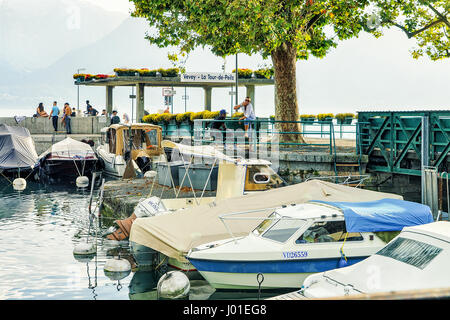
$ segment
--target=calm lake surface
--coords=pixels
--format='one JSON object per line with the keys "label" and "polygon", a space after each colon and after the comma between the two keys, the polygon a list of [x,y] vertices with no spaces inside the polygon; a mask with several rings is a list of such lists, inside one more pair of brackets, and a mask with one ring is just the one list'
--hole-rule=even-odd
{"label": "calm lake surface", "polygon": [[[119,281],[110,279],[104,274],[103,268],[106,261],[116,255],[118,250],[126,253],[129,249],[128,241],[120,242],[108,240],[101,237],[101,233],[107,230],[107,224],[98,229],[97,243],[98,247],[97,256],[88,261],[78,261],[73,255],[73,249],[79,242],[86,242],[89,228],[88,210],[90,189],[81,190],[73,186],[50,186],[29,182],[26,190],[22,192],[14,191],[11,185],[4,179],[0,178],[0,300],[13,299],[33,299],[46,300],[51,299],[114,300],[145,299],[156,300],[156,286],[161,274],[155,271],[142,271],[132,272],[125,278]],[[227,292],[216,292],[203,280],[192,280],[190,299],[200,300],[211,299],[257,299],[257,293]],[[277,294],[261,294],[261,298]],[[94,198],[94,204],[98,194],[97,189]],[[95,239],[94,233],[89,240]]]}

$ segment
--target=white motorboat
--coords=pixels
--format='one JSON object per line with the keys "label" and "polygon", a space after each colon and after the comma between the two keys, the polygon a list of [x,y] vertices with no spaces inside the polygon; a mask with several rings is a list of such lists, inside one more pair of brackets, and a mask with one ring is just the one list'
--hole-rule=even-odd
{"label": "white motorboat", "polygon": [[[262,289],[299,288],[308,275],[360,262],[383,248],[386,243],[375,233],[381,231],[399,231],[405,226],[419,225],[433,222],[430,208],[424,205],[396,199],[383,199],[369,202],[336,202],[314,201],[303,204],[290,206],[276,210],[247,236],[240,238],[231,238],[202,245],[192,249],[187,256],[188,260],[215,289],[258,289],[260,283]],[[243,219],[235,214],[221,216],[222,219]]]}
{"label": "white motorboat", "polygon": [[164,154],[161,144],[162,135],[162,131],[161,127],[152,124],[134,123],[130,125],[120,124],[116,124],[101,129],[101,133],[102,141],[100,146],[96,150],[99,157],[102,161],[104,166],[104,171],[109,175],[117,177],[123,177],[129,159],[131,158],[134,169],[139,172],[143,173],[151,169],[151,163],[154,161],[161,161]]}
{"label": "white motorboat", "polygon": [[423,225],[404,228],[402,232],[384,247],[368,258],[358,263],[344,268],[327,271],[312,275],[305,280],[302,288],[298,291],[274,298],[275,299],[285,299],[290,297],[299,298],[324,298],[339,297],[343,298],[350,295],[354,295],[409,291],[450,288],[450,277],[448,277],[448,271],[450,267],[450,221],[440,221]]}

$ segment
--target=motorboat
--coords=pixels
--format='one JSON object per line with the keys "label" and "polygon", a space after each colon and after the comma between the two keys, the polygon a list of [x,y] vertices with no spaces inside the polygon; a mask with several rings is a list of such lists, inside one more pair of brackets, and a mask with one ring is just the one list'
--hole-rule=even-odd
{"label": "motorboat", "polygon": [[12,178],[33,176],[32,174],[36,167],[38,160],[38,156],[36,152],[35,145],[28,129],[23,127],[15,126],[11,126],[4,124],[0,124],[0,172],[7,177],[12,177]]}
{"label": "motorboat", "polygon": [[303,284],[302,288],[298,291],[274,298],[274,299],[299,298],[342,298],[393,292],[409,292],[413,295],[415,291],[450,288],[450,278],[447,274],[450,266],[450,221],[439,221],[432,223],[404,228],[399,235],[378,251],[363,261],[347,267],[318,273],[307,277]]}
{"label": "motorboat", "polygon": [[[396,199],[382,199],[377,201],[357,202],[311,201],[307,203],[289,206],[276,210],[245,237],[231,237],[227,239],[207,243],[191,249],[186,258],[215,289],[274,289],[299,288],[308,275],[358,263],[379,251],[387,244],[378,236],[378,232],[392,232],[401,230],[406,226],[420,225],[433,222],[430,207],[420,204]],[[222,215],[222,219],[242,219],[240,215],[245,213]]]}
{"label": "motorboat", "polygon": [[[211,202],[197,205],[191,204],[173,212],[169,210],[167,205],[162,206],[163,202],[155,198],[142,201],[151,203],[146,211],[150,214],[146,217],[137,218],[131,226],[129,239],[138,265],[155,260],[150,256],[153,251],[165,257],[171,267],[177,268],[183,271],[191,271],[190,276],[197,269],[185,258],[190,249],[205,243],[226,239],[230,237],[227,227],[236,236],[246,236],[276,209],[284,205],[298,204],[307,202],[313,199],[331,201],[372,201],[387,198],[404,199],[398,195],[360,189],[318,180],[313,180],[283,187],[233,196],[229,194],[222,198],[218,198]],[[219,217],[224,214],[233,212],[247,212],[246,217],[264,217],[257,220],[244,219],[228,221],[226,228]],[[226,180],[218,186],[228,183],[238,183],[227,170]],[[139,204],[135,209],[136,214],[141,213]],[[161,213],[156,216],[153,212],[157,211],[161,208]],[[232,190],[240,190],[236,184]],[[172,206],[174,200],[167,203]],[[233,169],[238,170],[240,166]]]}
{"label": "motorboat", "polygon": [[129,160],[130,160],[136,172],[143,174],[151,169],[153,161],[164,161],[164,152],[161,145],[162,135],[162,131],[161,127],[155,125],[142,123],[134,123],[129,125],[125,124],[115,124],[101,129],[101,144],[96,151],[104,166],[104,170],[106,174],[116,177],[123,177]]}
{"label": "motorboat", "polygon": [[52,183],[53,182],[75,183],[78,177],[91,177],[93,172],[97,172],[101,171],[101,165],[93,149],[90,144],[67,137],[63,140],[54,144],[46,151],[39,156],[39,177],[41,181]]}

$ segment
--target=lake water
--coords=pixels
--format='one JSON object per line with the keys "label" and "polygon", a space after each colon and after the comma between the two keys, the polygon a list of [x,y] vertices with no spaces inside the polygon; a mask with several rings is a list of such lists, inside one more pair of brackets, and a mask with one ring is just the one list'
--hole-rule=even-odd
{"label": "lake water", "polygon": [[[14,191],[8,182],[0,176],[0,300],[13,299],[66,299],[101,300],[156,299],[156,286],[161,274],[155,271],[145,271],[131,272],[127,277],[119,281],[109,279],[104,273],[103,268],[106,260],[112,258],[118,251],[129,252],[128,242],[115,242],[103,238],[99,235],[107,229],[106,225],[99,228],[97,237],[98,255],[89,261],[78,261],[73,255],[74,246],[87,239],[89,227],[88,213],[89,197],[89,190],[78,189],[74,186],[48,186],[29,182],[26,190],[22,192]],[[190,299],[200,300],[209,299],[219,300],[224,299],[257,299],[257,293],[227,292],[216,292],[203,280],[192,280]],[[260,297],[268,297],[276,294],[265,294]],[[90,239],[96,239],[94,234]]]}

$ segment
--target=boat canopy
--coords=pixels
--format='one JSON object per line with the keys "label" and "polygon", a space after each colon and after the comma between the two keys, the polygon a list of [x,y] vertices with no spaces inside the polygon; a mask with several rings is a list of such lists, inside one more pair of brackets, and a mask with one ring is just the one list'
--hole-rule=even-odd
{"label": "boat canopy", "polygon": [[173,213],[147,218],[139,218],[133,223],[130,234],[130,241],[149,247],[170,257],[183,261],[187,261],[184,257],[190,249],[209,242],[230,238],[230,234],[219,217],[225,214],[240,212],[249,212],[246,217],[258,217],[258,219],[228,220],[226,224],[235,236],[246,236],[263,220],[275,210],[270,208],[297,203],[304,203],[314,199],[336,201],[343,200],[350,201],[356,199],[360,201],[368,201],[388,198],[403,199],[398,195],[359,189],[318,180],[311,180],[302,183],[249,194],[242,196],[216,200],[212,203],[184,209],[178,210]]}
{"label": "boat canopy", "polygon": [[97,159],[94,151],[90,145],[86,143],[79,141],[73,139],[68,137],[63,140],[54,144],[48,149],[40,155],[39,159],[44,159],[48,154],[55,158],[66,159],[84,159],[88,158]]}
{"label": "boat canopy", "polygon": [[433,222],[433,217],[429,207],[422,204],[396,199],[384,199],[366,202],[352,202],[312,201],[327,204],[342,209],[344,214],[347,232],[369,232],[392,231],[400,231],[405,227],[426,224]]}
{"label": "boat canopy", "polygon": [[[163,149],[161,145],[162,135],[162,127],[145,123],[134,123],[130,125],[122,124],[114,124],[106,129],[102,129],[102,133],[107,135],[106,143],[109,145],[109,152],[118,155],[123,155],[128,151],[131,151],[132,159],[135,160],[140,157],[149,157],[159,155],[163,153]],[[132,135],[132,146],[130,150],[130,130]]]}
{"label": "boat canopy", "polygon": [[29,132],[29,130],[23,127],[15,126],[9,126],[4,124],[0,124],[0,169],[29,168],[34,167],[37,162],[38,158],[33,140]]}

